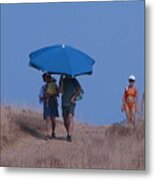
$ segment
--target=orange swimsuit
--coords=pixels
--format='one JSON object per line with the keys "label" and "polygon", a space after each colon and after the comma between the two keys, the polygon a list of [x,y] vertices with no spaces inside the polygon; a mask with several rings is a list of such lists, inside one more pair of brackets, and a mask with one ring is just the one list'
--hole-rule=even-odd
{"label": "orange swimsuit", "polygon": [[125,98],[125,105],[124,103],[126,109],[126,105],[130,110],[136,108],[136,99],[138,92],[137,94],[137,89],[135,87],[131,87],[127,86],[125,90],[124,96]]}

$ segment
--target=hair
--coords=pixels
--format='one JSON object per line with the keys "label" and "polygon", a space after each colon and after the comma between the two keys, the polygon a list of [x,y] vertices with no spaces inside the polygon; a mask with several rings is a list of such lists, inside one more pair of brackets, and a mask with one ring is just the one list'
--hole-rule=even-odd
{"label": "hair", "polygon": [[51,75],[48,73],[44,73],[42,76],[42,77],[44,81],[46,77],[51,78]]}

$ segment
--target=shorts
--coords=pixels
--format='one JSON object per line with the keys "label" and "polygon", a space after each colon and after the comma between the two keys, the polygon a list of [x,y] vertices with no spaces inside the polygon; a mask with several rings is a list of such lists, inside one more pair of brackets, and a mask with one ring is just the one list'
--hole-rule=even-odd
{"label": "shorts", "polygon": [[69,115],[70,114],[72,114],[73,117],[75,113],[75,106],[77,105],[72,103],[71,105],[67,106],[63,106],[62,109],[62,116],[65,117]]}
{"label": "shorts", "polygon": [[47,105],[47,101],[45,100],[44,99],[43,114],[43,118],[46,119],[47,119],[47,117],[53,118],[58,117],[59,117],[58,109],[58,105],[57,98],[55,97],[50,97],[50,98]]}

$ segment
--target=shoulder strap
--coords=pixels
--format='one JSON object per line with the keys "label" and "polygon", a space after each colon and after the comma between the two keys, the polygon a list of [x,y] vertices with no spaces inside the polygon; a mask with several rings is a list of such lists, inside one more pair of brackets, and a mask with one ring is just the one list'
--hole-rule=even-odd
{"label": "shoulder strap", "polygon": [[128,91],[129,87],[127,85],[125,88],[125,91]]}

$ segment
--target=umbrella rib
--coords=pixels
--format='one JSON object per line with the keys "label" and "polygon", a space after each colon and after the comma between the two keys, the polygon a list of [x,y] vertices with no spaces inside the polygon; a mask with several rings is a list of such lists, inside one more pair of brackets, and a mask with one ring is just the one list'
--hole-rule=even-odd
{"label": "umbrella rib", "polygon": [[[70,63],[68,63],[72,76],[74,76],[74,74],[72,72],[72,67]],[[63,50],[68,59],[69,60],[70,59],[68,55],[66,50],[64,49],[66,48],[61,49]],[[71,61],[69,61],[69,62],[70,62]]]}

